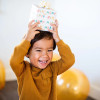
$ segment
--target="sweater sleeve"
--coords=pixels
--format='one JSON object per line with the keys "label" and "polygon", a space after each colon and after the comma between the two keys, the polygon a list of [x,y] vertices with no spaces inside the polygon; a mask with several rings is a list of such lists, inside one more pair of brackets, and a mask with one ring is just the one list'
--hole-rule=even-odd
{"label": "sweater sleeve", "polygon": [[51,67],[52,71],[57,73],[57,75],[58,75],[64,72],[68,69],[73,65],[75,61],[75,57],[70,48],[70,47],[61,40],[60,41],[55,44],[57,44],[59,53],[61,57],[61,59],[57,61],[51,63]]}
{"label": "sweater sleeve", "polygon": [[25,67],[24,57],[27,53],[30,46],[30,42],[26,40],[23,40],[20,45],[16,46],[12,55],[10,59],[10,65],[13,70],[15,73],[17,77],[21,75]]}

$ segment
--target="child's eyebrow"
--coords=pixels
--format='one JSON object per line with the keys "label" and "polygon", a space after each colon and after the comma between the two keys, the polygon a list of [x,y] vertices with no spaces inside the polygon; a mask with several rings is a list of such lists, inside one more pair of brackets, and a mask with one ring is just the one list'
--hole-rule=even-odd
{"label": "child's eyebrow", "polygon": [[49,47],[51,48],[47,48],[49,49],[53,49],[53,47]]}
{"label": "child's eyebrow", "polygon": [[34,49],[43,49],[39,47],[38,47],[34,47]]}

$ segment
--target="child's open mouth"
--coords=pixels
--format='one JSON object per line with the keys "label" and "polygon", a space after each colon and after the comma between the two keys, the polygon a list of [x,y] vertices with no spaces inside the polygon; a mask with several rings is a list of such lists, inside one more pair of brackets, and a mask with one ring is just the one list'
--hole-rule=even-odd
{"label": "child's open mouth", "polygon": [[44,60],[46,61],[39,60],[39,63],[44,64],[45,64],[49,61],[48,60]]}

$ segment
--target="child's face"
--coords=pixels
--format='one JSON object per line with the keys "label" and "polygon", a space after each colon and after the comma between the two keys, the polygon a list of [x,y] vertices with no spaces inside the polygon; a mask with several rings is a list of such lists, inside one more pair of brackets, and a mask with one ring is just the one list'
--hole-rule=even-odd
{"label": "child's face", "polygon": [[51,62],[53,54],[53,39],[50,39],[50,40],[43,38],[45,39],[38,40],[40,41],[35,42],[31,50],[30,51],[29,55],[30,63],[34,66],[39,68],[42,69],[46,68],[47,65]]}

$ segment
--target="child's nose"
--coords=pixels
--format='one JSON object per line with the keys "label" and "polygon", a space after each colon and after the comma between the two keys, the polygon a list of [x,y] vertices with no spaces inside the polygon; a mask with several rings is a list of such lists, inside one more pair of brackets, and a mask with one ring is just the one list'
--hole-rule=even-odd
{"label": "child's nose", "polygon": [[46,51],[42,53],[43,58],[44,57],[47,57],[48,55],[48,53]]}

